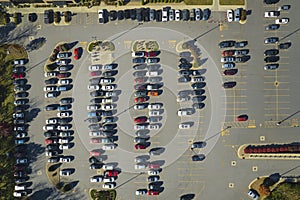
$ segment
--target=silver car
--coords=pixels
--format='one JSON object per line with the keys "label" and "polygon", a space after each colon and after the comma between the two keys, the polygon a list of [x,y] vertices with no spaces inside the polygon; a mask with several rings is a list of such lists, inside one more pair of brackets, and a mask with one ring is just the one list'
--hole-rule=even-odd
{"label": "silver car", "polygon": [[235,68],[235,63],[231,62],[227,62],[222,64],[222,68],[230,69]]}

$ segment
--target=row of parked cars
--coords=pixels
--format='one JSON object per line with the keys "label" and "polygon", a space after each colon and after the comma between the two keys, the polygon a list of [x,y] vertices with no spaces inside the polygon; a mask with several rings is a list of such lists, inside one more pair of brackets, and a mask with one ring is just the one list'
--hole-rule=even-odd
{"label": "row of parked cars", "polygon": [[[290,42],[278,44],[279,40],[279,37],[275,36],[272,37],[269,37],[264,40],[265,45],[266,44],[273,44],[278,45],[278,49],[276,48],[269,49],[265,50],[264,55],[265,66],[264,67],[265,70],[275,70],[279,68],[279,63],[277,63],[280,59],[279,53],[279,49],[283,49],[288,48],[291,44]],[[275,24],[272,24],[268,26],[271,27],[275,27],[270,30],[275,30],[279,28],[281,24],[286,24],[289,22],[289,18],[285,17],[281,18],[279,18],[282,13],[288,12],[288,11],[291,7],[291,5],[281,5],[283,6],[279,6],[277,10],[267,11],[264,13],[264,17],[267,18],[275,18]]]}
{"label": "row of parked cars", "polygon": [[[44,85],[45,98],[50,98],[54,100],[53,104],[49,104],[43,109],[51,114],[51,117],[45,120],[45,124],[43,127],[46,147],[45,154],[48,157],[47,162],[50,163],[71,163],[74,159],[74,155],[64,155],[64,151],[72,148],[75,144],[71,141],[74,139],[74,132],[72,129],[73,113],[72,108],[73,98],[66,95],[65,93],[73,88],[73,82],[70,71],[74,68],[71,57],[73,52],[59,51],[56,55],[56,59],[53,65],[57,66],[52,70],[45,73],[45,77],[49,79],[45,79],[45,87]],[[75,168],[63,168],[59,170],[59,176],[70,176],[75,172]],[[63,97],[58,100],[56,98],[60,96],[67,96],[67,97]],[[74,51],[76,51],[77,47]]]}
{"label": "row of parked cars", "polygon": [[[87,120],[89,123],[89,129],[90,143],[97,144],[102,144],[102,150],[114,150],[118,146],[115,142],[116,140],[117,126],[116,122],[118,117],[114,116],[116,109],[116,105],[114,102],[117,97],[117,86],[115,83],[115,77],[118,73],[117,69],[118,65],[116,63],[104,64],[106,65],[98,64],[89,65],[90,77],[89,84],[87,88],[90,92],[91,99],[90,102],[91,104],[87,106],[88,114]],[[101,188],[107,189],[111,189],[115,188],[117,184],[116,182],[119,172],[114,164],[108,163],[104,164],[101,155],[101,149],[95,149],[90,152],[89,164],[91,170],[104,170],[103,174],[90,177],[90,183],[103,183]],[[93,52],[92,57],[99,57],[99,52]]]}
{"label": "row of parked cars", "polygon": [[[142,58],[149,59],[156,59],[158,62],[152,65],[153,62],[148,62],[144,63],[134,64],[133,69],[134,69],[133,75],[135,78],[134,83],[135,109],[140,107],[139,103],[141,99],[146,100],[142,102],[144,109],[136,109],[139,110],[143,110],[148,109],[148,113],[139,115],[134,118],[134,128],[136,132],[137,137],[134,138],[134,144],[135,149],[145,149],[149,146],[150,142],[146,142],[151,138],[147,134],[152,130],[158,130],[161,126],[160,122],[162,118],[161,114],[163,113],[163,103],[159,102],[152,103],[148,103],[151,97],[159,96],[162,92],[158,85],[162,86],[162,79],[161,75],[162,71],[160,64],[157,63],[161,60],[157,57],[160,53],[160,51],[136,51],[132,52],[133,64],[138,59]],[[148,162],[149,156],[142,155],[135,158],[135,163],[134,168],[137,170],[144,170],[148,168],[148,175],[147,179],[148,185],[148,189],[140,189],[136,190],[135,194],[138,195],[159,195],[161,186],[161,184],[159,185],[157,181],[160,180],[159,174],[162,170],[159,165],[154,163]]]}
{"label": "row of parked cars", "polygon": [[29,100],[28,98],[29,94],[27,91],[30,87],[26,78],[26,66],[25,66],[28,61],[27,59],[18,59],[13,62],[14,65],[12,73],[15,95],[14,94],[15,99],[14,101],[15,109],[15,113],[13,114],[13,118],[15,137],[15,150],[14,155],[16,159],[14,167],[15,186],[15,190],[13,194],[14,197],[21,197],[29,195],[28,185],[29,186],[27,182],[29,178],[27,175],[29,169],[28,166],[29,162],[26,151],[27,147],[26,143],[29,139],[27,131],[27,126],[28,128],[26,117],[29,106]]}
{"label": "row of parked cars", "polygon": [[230,22],[235,22],[244,21],[246,18],[246,10],[245,10],[241,8],[237,8],[234,10],[231,9],[227,10],[226,14],[227,16],[227,21]]}
{"label": "row of parked cars", "polygon": [[157,10],[148,8],[140,8],[120,10],[117,11],[113,10],[109,11],[105,9],[101,10],[98,10],[98,19],[100,24],[104,24],[110,21],[121,20],[128,19],[135,20],[141,23],[144,22],[154,21],[158,22],[179,21],[197,21],[204,20],[204,21],[209,19],[211,15],[211,10],[207,8],[203,10],[199,8],[191,9],[190,10],[186,9],[181,10],[179,9],[173,9],[170,7],[165,7]]}

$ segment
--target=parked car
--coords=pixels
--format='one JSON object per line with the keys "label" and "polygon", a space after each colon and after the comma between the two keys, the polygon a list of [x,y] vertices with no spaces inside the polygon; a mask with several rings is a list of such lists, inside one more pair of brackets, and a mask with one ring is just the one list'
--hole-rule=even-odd
{"label": "parked car", "polygon": [[235,41],[229,40],[227,41],[223,41],[219,43],[219,48],[226,48],[233,47],[235,45]]}
{"label": "parked car", "polygon": [[279,18],[281,19],[276,19],[275,22],[275,24],[287,24],[289,22],[289,18]]}
{"label": "parked car", "polygon": [[270,38],[266,38],[264,41],[265,44],[273,44],[278,42],[279,40],[279,38],[277,37],[268,37]]}
{"label": "parked car", "polygon": [[266,30],[276,30],[280,28],[280,25],[278,24],[270,24],[266,26],[265,29]]}
{"label": "parked car", "polygon": [[279,66],[279,64],[278,63],[274,63],[272,64],[268,64],[264,66],[264,70],[276,70]]}
{"label": "parked car", "polygon": [[271,56],[279,54],[279,50],[277,49],[267,49],[269,50],[265,50],[264,55],[265,56]]}
{"label": "parked car", "polygon": [[280,60],[280,57],[278,56],[267,56],[269,57],[265,57],[264,61],[267,63],[276,62]]}

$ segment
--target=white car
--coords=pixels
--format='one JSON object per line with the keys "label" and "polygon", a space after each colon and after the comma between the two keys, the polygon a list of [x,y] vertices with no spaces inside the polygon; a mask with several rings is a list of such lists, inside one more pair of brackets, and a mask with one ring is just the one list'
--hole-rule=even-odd
{"label": "white car", "polygon": [[98,182],[102,182],[103,180],[103,176],[99,175],[98,176],[94,176],[90,178],[90,182],[94,183]]}
{"label": "white car", "polygon": [[157,130],[161,127],[157,124],[149,124],[148,127],[149,130]]}
{"label": "white car", "polygon": [[58,121],[56,121],[58,120],[53,118],[51,119],[52,118],[48,119],[45,121],[47,125],[48,124],[57,124]]}
{"label": "white car", "polygon": [[67,138],[59,138],[59,139],[58,143],[62,144],[66,144],[69,143],[69,139]]}
{"label": "white car", "polygon": [[100,109],[100,106],[98,105],[88,105],[87,108],[88,111],[92,111]]}
{"label": "white car", "polygon": [[146,169],[147,167],[147,165],[142,163],[138,163],[134,165],[134,169],[138,169],[136,170],[141,169]]}
{"label": "white car", "polygon": [[141,195],[146,195],[147,194],[147,190],[145,189],[138,189],[140,190],[136,190],[135,194],[138,196]]}
{"label": "white car", "polygon": [[47,77],[55,77],[56,76],[58,72],[54,71],[50,72],[45,72],[44,76]]}
{"label": "white car", "polygon": [[228,10],[227,11],[227,18],[228,22],[232,22],[234,18],[234,11],[230,9]]}
{"label": "white car", "polygon": [[105,23],[104,18],[104,14],[103,10],[98,10],[98,20],[100,24],[104,24]]}
{"label": "white car", "polygon": [[71,83],[70,79],[59,79],[58,82],[59,85],[69,85]]}
{"label": "white car", "polygon": [[200,21],[202,16],[201,17],[201,12],[203,12],[199,9],[201,8],[196,8],[195,11],[195,19],[196,21]]}
{"label": "white car", "polygon": [[46,86],[42,89],[46,92],[53,91],[57,91],[57,87],[55,86]]}
{"label": "white car", "polygon": [[148,109],[151,110],[157,110],[162,108],[163,107],[162,103],[152,103],[148,105]]}
{"label": "white car", "polygon": [[192,113],[187,111],[187,110],[180,109],[179,111],[178,109],[177,115],[180,116],[185,116],[193,114]]}
{"label": "white car", "polygon": [[26,188],[27,188],[25,184],[21,184],[23,185],[15,185],[15,189],[16,191],[21,190],[26,190]]}
{"label": "white car", "polygon": [[27,196],[27,191],[17,191],[13,193],[13,196],[16,197],[20,197]]}
{"label": "white car", "polygon": [[190,123],[180,123],[179,125],[179,129],[190,129],[191,125]]}
{"label": "white car", "polygon": [[71,113],[70,111],[61,111],[63,112],[58,112],[57,115],[57,117],[68,117],[72,114]]}
{"label": "white car", "polygon": [[111,78],[101,78],[100,81],[101,84],[109,84],[113,82]]}
{"label": "white car", "polygon": [[105,145],[101,148],[104,150],[112,150],[116,148],[117,146],[117,145],[113,143],[114,144],[103,144]]}
{"label": "white car", "polygon": [[235,61],[235,57],[231,56],[224,56],[226,57],[222,57],[221,60],[222,63],[227,62],[234,62]]}
{"label": "white car", "polygon": [[46,131],[50,130],[54,130],[58,127],[56,125],[51,124],[43,126],[43,130]]}
{"label": "white car", "polygon": [[61,144],[60,146],[59,144],[59,149],[63,150],[66,149],[70,149],[70,144]]}
{"label": "white car", "polygon": [[162,14],[162,22],[167,22],[168,20],[168,11],[165,9],[163,9]]}
{"label": "white car", "polygon": [[64,157],[60,157],[59,163],[60,162],[67,163],[71,162],[72,159],[70,157],[66,156]]}
{"label": "white car", "polygon": [[144,124],[137,124],[135,125],[134,126],[134,130],[143,130],[147,129],[148,126]]}
{"label": "white car", "polygon": [[70,126],[66,125],[61,125],[56,128],[59,130],[69,130],[70,128]]}
{"label": "white car", "polygon": [[100,86],[98,85],[88,85],[88,90],[99,90],[100,88]]}
{"label": "white car", "polygon": [[116,178],[115,180],[115,177],[105,177],[103,180],[104,183],[111,182],[115,182]]}
{"label": "white car", "polygon": [[178,96],[177,98],[177,102],[185,102],[190,100],[190,96]]}
{"label": "white car", "polygon": [[148,173],[148,175],[158,175],[160,172],[157,170],[149,170]]}
{"label": "white car", "polygon": [[180,21],[181,19],[181,10],[175,10],[175,21]]}
{"label": "white car", "polygon": [[100,65],[90,65],[88,69],[90,70],[88,71],[97,71],[101,70],[102,66]]}
{"label": "white car", "polygon": [[281,19],[276,19],[275,22],[277,24],[287,24],[289,22],[289,18],[279,18]]}
{"label": "white car", "polygon": [[280,11],[268,11],[264,13],[264,17],[267,18],[271,18],[271,17],[275,18],[279,16],[280,15]]}
{"label": "white car", "polygon": [[111,104],[103,104],[101,107],[102,110],[107,110],[105,111],[112,110],[114,109],[114,106]]}
{"label": "white car", "polygon": [[[110,164],[105,164],[101,167],[105,170],[113,170],[114,169],[114,165]],[[112,181],[111,181],[109,182],[114,182]]]}
{"label": "white car", "polygon": [[251,189],[248,191],[248,196],[252,198],[254,200],[258,200],[259,198],[259,196],[255,190]]}
{"label": "white car", "polygon": [[111,91],[115,89],[115,85],[103,85],[101,88],[102,90],[107,91]]}
{"label": "white car", "polygon": [[145,55],[143,51],[135,51],[133,52],[132,53],[132,57],[144,57],[144,55]]}
{"label": "white car", "polygon": [[102,187],[105,189],[111,189],[115,188],[116,184],[115,182],[106,182],[108,183],[104,183]]}
{"label": "white car", "polygon": [[155,116],[159,116],[161,114],[159,110],[150,110],[148,114],[149,114],[150,117]]}

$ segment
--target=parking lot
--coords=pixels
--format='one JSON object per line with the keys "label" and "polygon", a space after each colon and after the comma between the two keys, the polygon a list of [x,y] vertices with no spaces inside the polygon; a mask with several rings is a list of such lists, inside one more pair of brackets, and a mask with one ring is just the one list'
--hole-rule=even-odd
{"label": "parking lot", "polygon": [[[271,141],[277,142],[280,135],[276,129],[271,137],[268,128],[276,128],[276,122],[290,115],[296,108],[297,97],[291,92],[297,87],[292,82],[296,70],[291,68],[291,63],[295,63],[295,35],[284,38],[296,28],[295,10],[283,11],[282,16],[290,16],[291,22],[286,25],[281,25],[280,29],[275,31],[263,31],[268,24],[273,23],[274,19],[264,18],[262,13],[275,7],[266,5],[259,11],[254,9],[246,24],[228,23],[224,12],[212,12],[211,22],[190,22],[190,24],[179,22],[138,24],[127,21],[117,21],[103,25],[105,32],[99,33],[98,15],[94,13],[82,13],[75,15],[70,26],[41,25],[37,37],[47,35],[47,44],[41,50],[42,58],[48,58],[56,44],[65,41],[78,41],[75,47],[70,50],[74,67],[70,70],[73,88],[67,91],[62,91],[58,99],[44,98],[44,78],[40,78],[43,73],[43,64],[29,71],[30,82],[35,82],[30,91],[32,96],[31,105],[43,109],[46,105],[56,103],[63,97],[72,97],[73,101],[71,110],[73,119],[70,126],[74,133],[67,141],[72,143],[72,148],[63,150],[63,156],[70,156],[71,162],[64,162],[59,169],[73,169],[72,175],[60,178],[65,181],[79,181],[73,191],[79,196],[87,197],[89,188],[102,186],[98,183],[90,183],[90,177],[103,174],[104,170],[90,170],[89,155],[91,150],[102,149],[102,145],[90,143],[92,138],[89,134],[89,120],[87,106],[94,104],[88,88],[91,78],[103,76],[104,70],[98,75],[92,75],[89,66],[117,63],[117,73],[114,78],[116,96],[112,99],[113,113],[117,126],[114,142],[118,147],[114,150],[101,151],[103,162],[107,164],[111,163],[119,173],[116,182],[116,187],[119,199],[136,199],[136,189],[148,189],[148,172],[144,169],[136,169],[134,159],[138,156],[147,156],[150,149],[159,147],[165,150],[160,156],[150,156],[146,163],[139,163],[138,166],[149,168],[149,164],[158,165],[162,170],[155,185],[159,188],[159,196],[152,199],[163,199],[169,197],[177,199],[184,194],[195,194],[195,199],[218,199],[220,194],[237,198],[246,198],[248,182],[257,176],[253,171],[242,170],[242,168],[257,166],[265,172],[268,168],[266,164],[257,162],[245,163],[236,159],[235,150],[239,144],[255,141],[262,135]],[[140,40],[149,41],[156,41],[158,45],[159,68],[155,76],[160,78],[156,84],[163,86],[157,90],[150,89],[153,93],[149,97],[148,103],[161,103],[163,107],[159,111],[158,122],[148,122],[142,125],[148,126],[158,124],[157,130],[150,130],[147,149],[135,149],[136,132],[134,119],[138,117],[151,117],[148,109],[135,110],[134,81],[139,75],[134,75],[138,70],[133,69],[132,52],[134,44]],[[178,93],[185,90],[192,91],[191,83],[179,82],[178,68],[183,42],[192,40],[200,35],[195,44],[200,50],[200,57],[204,63],[198,68],[192,68],[192,70],[206,70],[200,75],[205,78],[204,96],[205,107],[188,116],[177,117],[179,109],[192,107],[193,100],[178,102]],[[239,72],[232,76],[223,75],[221,59],[223,49],[218,49],[218,43],[225,40],[247,41],[250,58],[247,62],[235,64]],[[279,68],[275,70],[264,70],[263,54],[266,49],[277,48],[277,44],[264,44],[264,38],[278,36],[282,42],[293,41],[291,48],[280,50]],[[33,142],[43,144],[45,140],[43,134],[35,135],[34,132],[41,133],[46,120],[57,116],[57,111],[42,111],[37,119],[31,123],[29,131]],[[44,164],[48,159],[43,153],[38,159],[38,163],[32,163],[33,174],[31,176],[34,188],[43,188],[42,184],[48,184]],[[112,51],[102,52],[96,50],[89,54],[86,50],[90,41],[111,41],[116,48]],[[193,141],[207,141],[207,146],[202,149],[189,149]],[[286,128],[297,125],[297,116],[284,122],[282,127]],[[234,81],[238,84],[234,88],[223,90],[222,84],[229,81]],[[212,187],[212,179],[221,179],[214,187],[223,188],[219,194],[214,194]],[[77,46],[83,48],[82,56],[78,60],[74,59],[74,50]],[[257,25],[252,23],[256,19],[261,21],[260,30],[253,35],[251,29]],[[200,162],[192,161],[192,155],[205,154],[205,160]],[[40,63],[41,58],[33,53],[30,56],[30,64]],[[248,121],[237,122],[236,118],[243,114],[249,115]],[[247,177],[240,181],[234,174],[238,172],[247,173]],[[64,30],[67,35],[53,36],[56,30]],[[192,126],[185,130],[179,128],[179,123],[187,124]],[[212,21],[223,21],[222,28]],[[290,167],[294,163],[284,163],[284,167]],[[239,132],[246,139],[237,139]],[[242,166],[237,172],[234,166]],[[254,129],[259,135],[249,132]],[[294,140],[288,135],[285,140]],[[226,171],[227,176],[220,172]],[[229,125],[230,129],[223,131]],[[67,36],[72,35],[72,40]],[[208,35],[207,30],[211,30]],[[268,172],[273,172],[270,168]]]}

